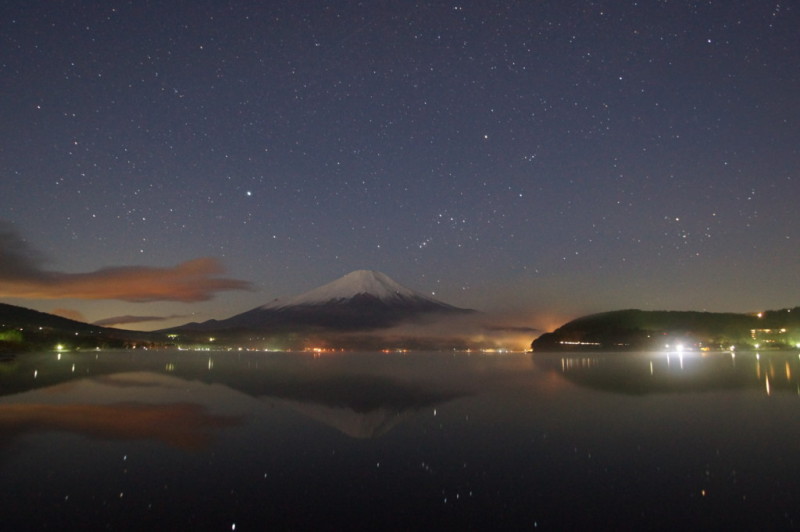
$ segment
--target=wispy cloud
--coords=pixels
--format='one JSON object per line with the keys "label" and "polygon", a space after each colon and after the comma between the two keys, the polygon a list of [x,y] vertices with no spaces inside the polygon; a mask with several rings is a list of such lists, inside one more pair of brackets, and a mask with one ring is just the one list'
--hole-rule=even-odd
{"label": "wispy cloud", "polygon": [[109,326],[122,325],[146,322],[163,321],[176,318],[184,318],[188,316],[184,315],[156,316],[146,316],[125,315],[106,318],[93,322],[94,325],[103,326]]}
{"label": "wispy cloud", "polygon": [[132,302],[170,301],[193,302],[208,300],[221,291],[251,289],[251,283],[244,281],[219,276],[226,271],[216,259],[207,257],[187,261],[172,267],[155,267],[133,266],[109,267],[86,273],[68,273],[42,269],[43,258],[7,224],[0,223],[0,297],[10,297],[36,299],[74,298],[79,299],[114,299]]}
{"label": "wispy cloud", "polygon": [[72,309],[60,308],[56,308],[52,310],[49,313],[59,316],[76,321],[83,322],[85,323],[87,321],[84,315],[79,311]]}

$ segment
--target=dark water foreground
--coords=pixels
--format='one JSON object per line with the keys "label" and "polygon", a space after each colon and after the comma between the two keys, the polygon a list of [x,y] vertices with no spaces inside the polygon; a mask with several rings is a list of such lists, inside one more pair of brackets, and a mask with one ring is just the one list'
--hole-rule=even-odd
{"label": "dark water foreground", "polygon": [[743,354],[652,353],[587,355],[367,354],[311,356],[306,354],[165,352],[38,353],[0,363],[0,513],[3,530],[77,529],[84,530],[221,530],[598,529],[800,529],[800,355],[799,351]]}

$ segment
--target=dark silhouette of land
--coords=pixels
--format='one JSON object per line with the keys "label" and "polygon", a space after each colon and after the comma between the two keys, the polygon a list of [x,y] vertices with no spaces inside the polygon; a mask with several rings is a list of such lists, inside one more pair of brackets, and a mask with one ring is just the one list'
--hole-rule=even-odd
{"label": "dark silhouette of land", "polygon": [[768,311],[752,314],[698,312],[692,311],[658,311],[622,310],[590,315],[570,321],[552,332],[542,335],[532,342],[533,351],[570,351],[599,350],[614,351],[663,349],[668,346],[684,349],[747,349],[784,348],[795,347],[800,340],[800,306],[790,309]]}
{"label": "dark silhouette of land", "polygon": [[30,350],[55,349],[59,344],[63,349],[122,348],[163,344],[164,335],[145,332],[116,329],[97,326],[66,318],[13,305],[0,303],[0,353],[18,352]]}

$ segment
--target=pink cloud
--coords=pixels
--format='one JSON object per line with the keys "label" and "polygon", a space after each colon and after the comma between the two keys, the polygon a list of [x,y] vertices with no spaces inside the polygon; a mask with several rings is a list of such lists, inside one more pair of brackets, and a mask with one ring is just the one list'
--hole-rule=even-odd
{"label": "pink cloud", "polygon": [[41,257],[7,225],[0,225],[0,297],[39,299],[73,298],[80,299],[114,299],[132,302],[170,301],[193,302],[208,300],[221,291],[251,289],[251,284],[245,281],[222,277],[224,269],[216,259],[207,257],[187,261],[172,267],[156,267],[130,266],[103,268],[89,273],[68,273],[44,270],[40,267]]}

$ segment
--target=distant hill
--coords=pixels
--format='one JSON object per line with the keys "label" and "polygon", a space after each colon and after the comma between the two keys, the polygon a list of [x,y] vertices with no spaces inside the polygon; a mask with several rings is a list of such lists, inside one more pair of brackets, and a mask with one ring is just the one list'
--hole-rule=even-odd
{"label": "distant hill", "polygon": [[107,348],[115,348],[155,342],[159,342],[163,335],[137,331],[130,331],[101,327],[18,306],[0,303],[0,351],[16,351],[30,349],[54,348],[58,343],[65,349],[88,348],[102,347]]}
{"label": "distant hill", "polygon": [[82,322],[47,313],[9,304],[0,303],[0,328],[41,327],[48,328],[52,330],[99,332],[104,328]]}
{"label": "distant hill", "polygon": [[590,315],[573,320],[551,332],[542,335],[532,342],[533,351],[620,350],[643,349],[662,349],[669,344],[688,349],[718,349],[733,346],[746,349],[759,348],[783,348],[796,345],[800,340],[800,307],[754,314],[718,313],[687,311],[657,311],[623,310]]}

